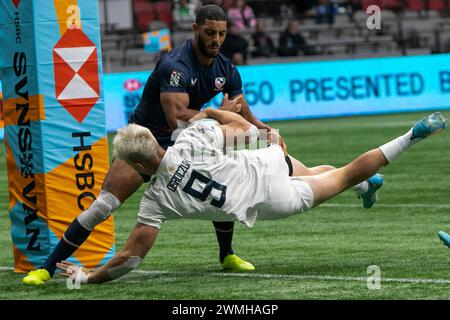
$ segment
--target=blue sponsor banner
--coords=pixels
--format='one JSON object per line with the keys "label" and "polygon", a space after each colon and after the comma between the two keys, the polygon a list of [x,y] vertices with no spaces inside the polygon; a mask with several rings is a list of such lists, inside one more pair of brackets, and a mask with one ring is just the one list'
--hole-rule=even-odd
{"label": "blue sponsor banner", "polygon": [[[243,83],[243,89],[253,113],[263,121],[312,118],[389,113],[444,109],[450,109],[450,54],[436,55],[316,62],[276,64],[239,67]],[[124,125],[129,114],[137,104],[150,72],[140,72],[136,73],[114,74],[104,75],[108,130],[114,130]],[[221,94],[211,101],[212,105],[219,106],[222,98]]]}
{"label": "blue sponsor banner", "polygon": [[[253,113],[263,121],[314,118],[419,111],[427,110],[450,109],[450,54],[369,59],[276,64],[239,67],[243,83],[243,89]],[[108,131],[113,131],[125,125],[129,115],[138,103],[150,71],[104,75],[104,88],[107,124]],[[220,93],[210,104],[218,107],[222,98]]]}
{"label": "blue sponsor banner", "polygon": [[[239,67],[243,81],[243,88],[250,106],[255,115],[264,121],[278,120],[388,113],[450,108],[450,54],[440,55],[417,56],[396,58],[387,58],[299,63]],[[215,105],[219,105],[220,99],[215,98]]]}

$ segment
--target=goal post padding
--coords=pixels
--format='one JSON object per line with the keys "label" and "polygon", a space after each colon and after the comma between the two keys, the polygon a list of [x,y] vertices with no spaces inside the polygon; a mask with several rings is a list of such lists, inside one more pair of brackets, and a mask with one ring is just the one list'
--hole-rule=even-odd
{"label": "goal post padding", "polygon": [[[25,272],[40,266],[54,248],[70,223],[93,202],[100,192],[101,186],[109,166],[108,149],[102,82],[102,72],[98,2],[90,0],[63,0],[47,1],[5,0],[0,2],[0,63],[2,82],[7,171],[9,192],[9,213],[13,246],[15,272]],[[114,254],[114,224],[112,215],[108,220],[96,227],[89,238],[72,256],[71,261],[90,268],[105,264]]]}

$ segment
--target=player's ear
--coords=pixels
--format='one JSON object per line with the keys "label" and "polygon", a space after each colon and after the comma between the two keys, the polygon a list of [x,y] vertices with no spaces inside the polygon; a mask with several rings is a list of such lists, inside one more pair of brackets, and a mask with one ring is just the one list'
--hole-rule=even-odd
{"label": "player's ear", "polygon": [[140,162],[134,162],[134,166],[135,165],[137,170],[139,171],[137,172],[144,173],[145,173],[145,166]]}
{"label": "player's ear", "polygon": [[192,31],[195,33],[198,31],[199,27],[196,23],[193,23],[192,27]]}

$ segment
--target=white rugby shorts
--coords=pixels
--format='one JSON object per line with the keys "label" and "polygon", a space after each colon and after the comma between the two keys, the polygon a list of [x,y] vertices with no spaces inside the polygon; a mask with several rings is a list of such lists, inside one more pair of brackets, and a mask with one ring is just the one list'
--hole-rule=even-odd
{"label": "white rugby shorts", "polygon": [[314,199],[313,192],[309,184],[304,181],[299,177],[291,177],[287,174],[289,170],[280,147],[279,150],[277,156],[278,161],[274,161],[271,171],[279,173],[270,177],[269,180],[267,195],[267,201],[263,203],[258,211],[258,219],[265,220],[272,220],[286,218],[295,214],[305,212],[313,207]]}

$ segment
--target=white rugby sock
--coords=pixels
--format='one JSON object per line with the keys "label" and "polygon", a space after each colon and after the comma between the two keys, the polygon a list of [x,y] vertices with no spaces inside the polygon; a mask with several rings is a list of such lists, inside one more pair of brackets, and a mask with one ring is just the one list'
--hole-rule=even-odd
{"label": "white rugby sock", "polygon": [[412,133],[412,128],[406,134],[399,137],[379,147],[379,148],[386,158],[389,163],[390,163],[398,157],[412,145],[424,139],[417,138],[411,139]]}
{"label": "white rugby sock", "polygon": [[369,185],[367,181],[364,181],[358,184],[353,187],[353,190],[359,195],[366,193],[368,191]]}
{"label": "white rugby sock", "polygon": [[100,194],[97,199],[93,202],[89,208],[77,217],[78,222],[86,229],[91,232],[95,227],[97,225],[106,220],[111,214],[114,211],[121,205],[121,202],[111,193],[107,191],[101,190]]}

